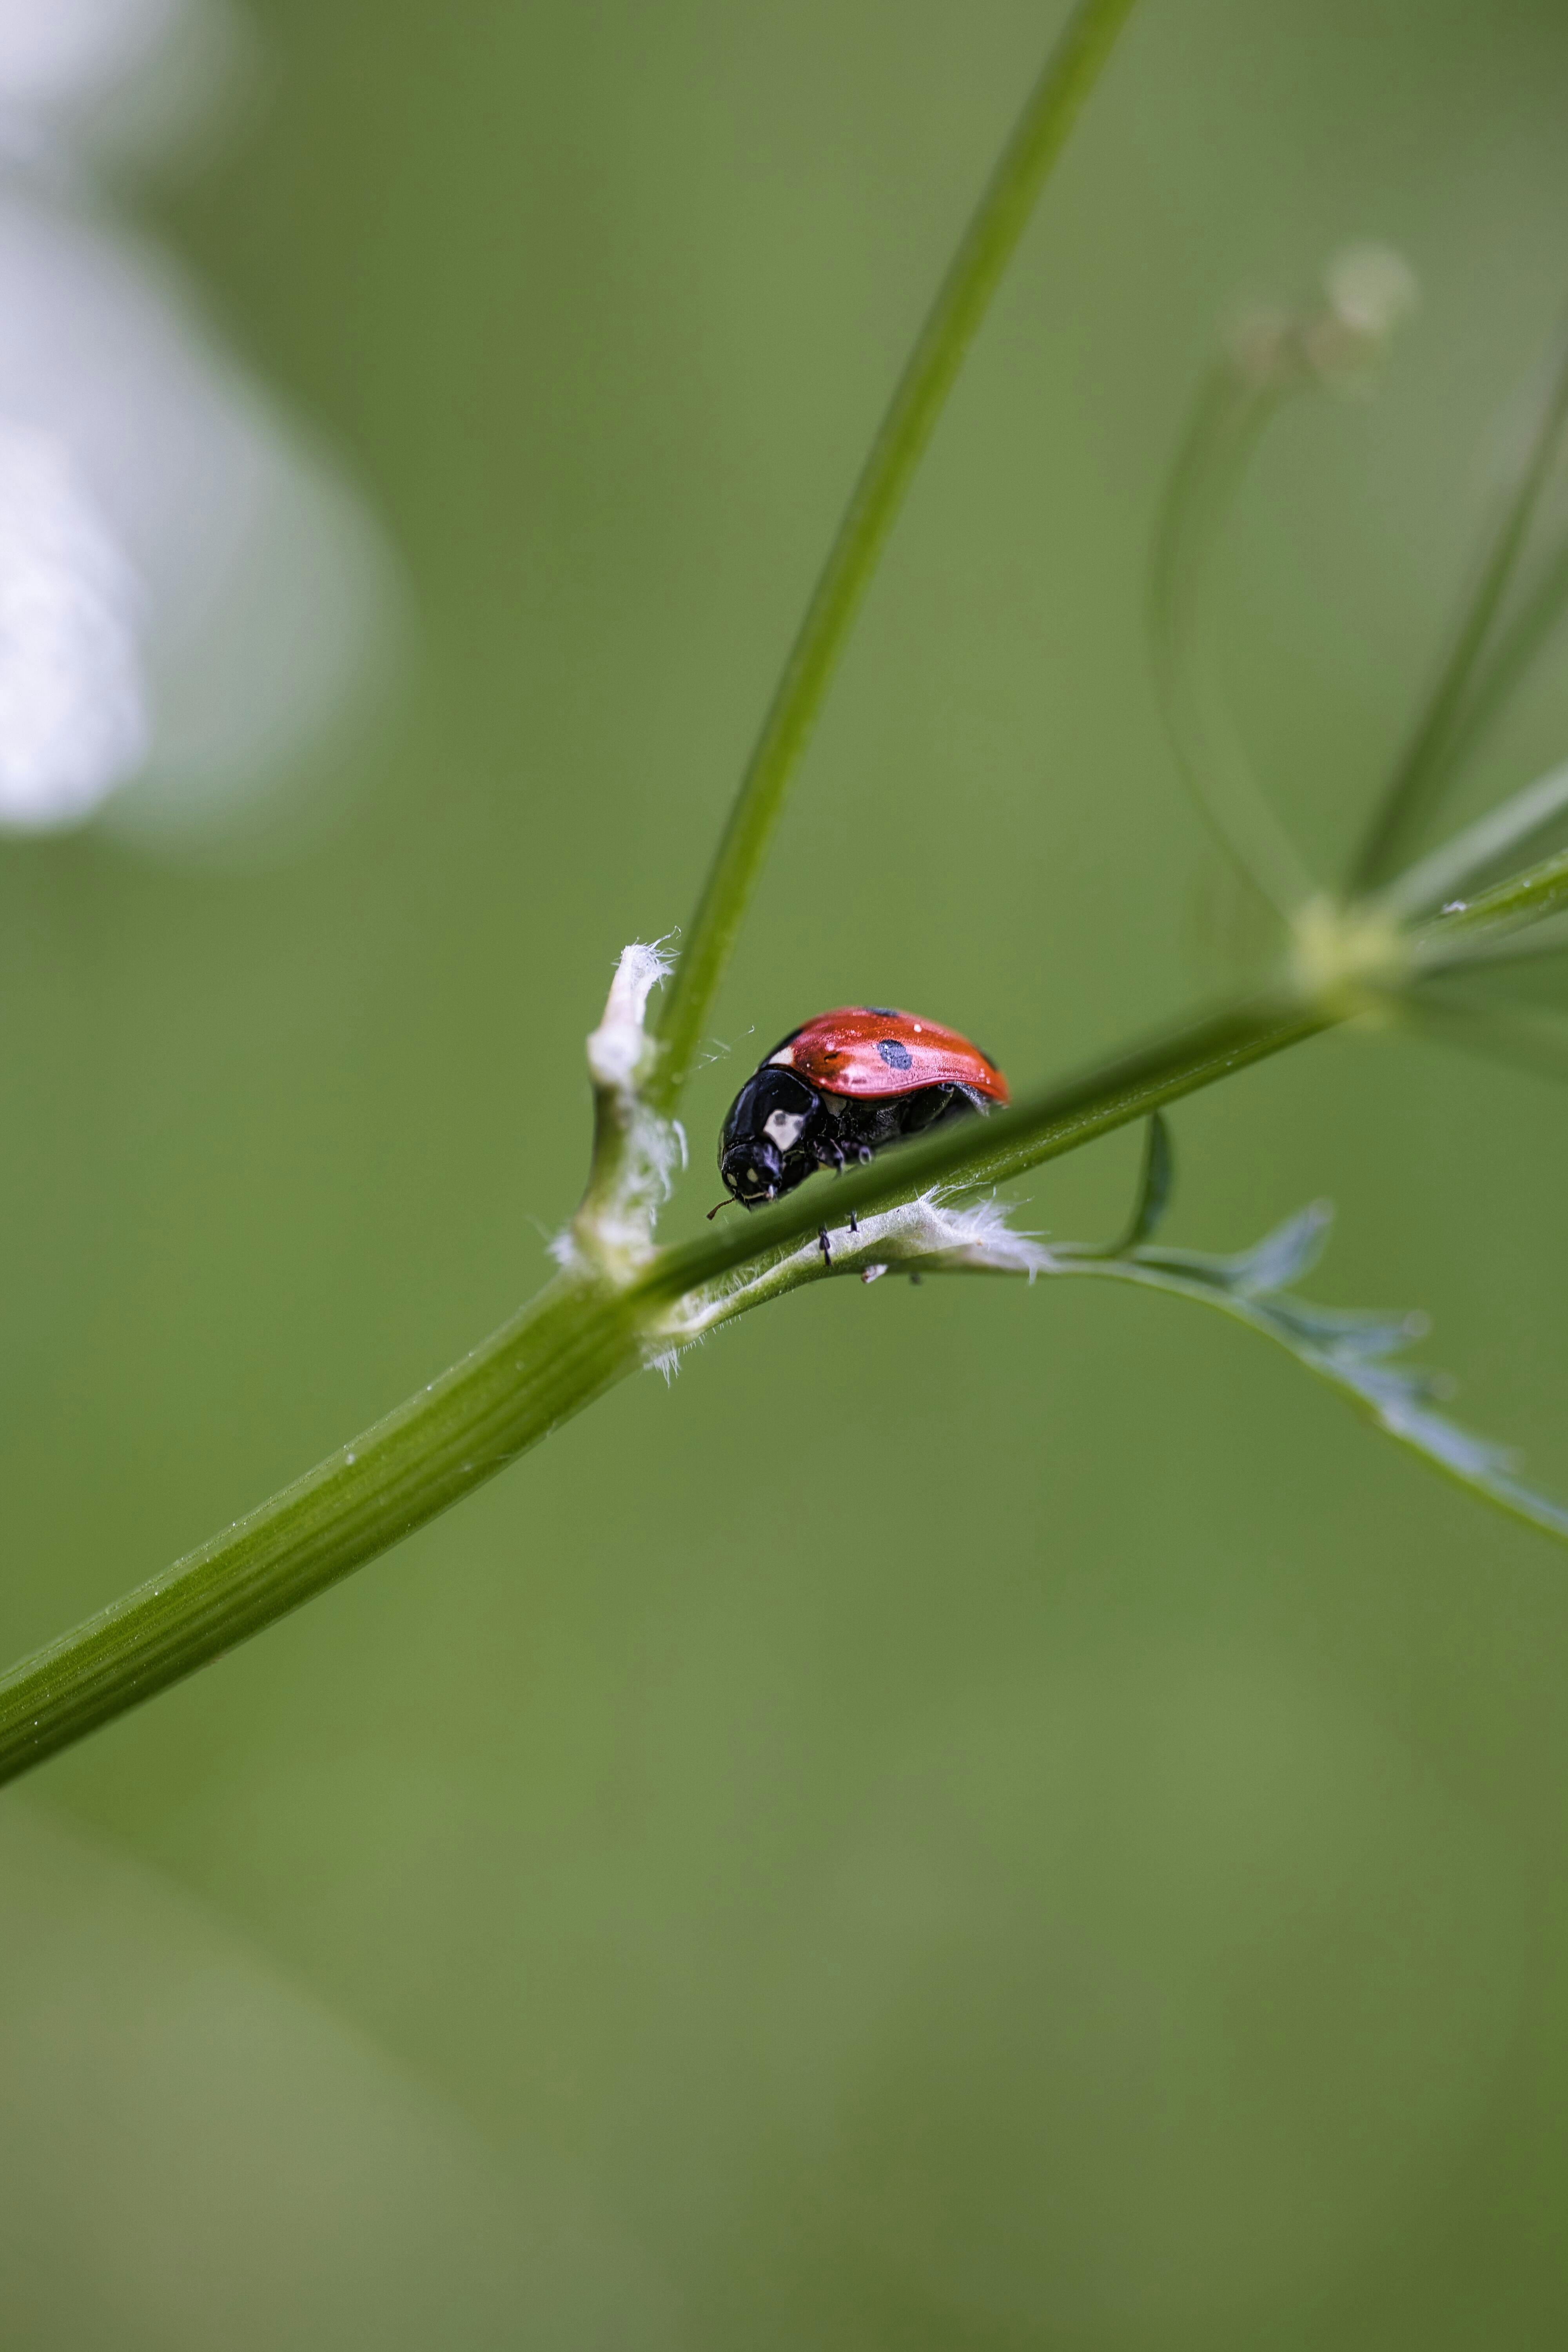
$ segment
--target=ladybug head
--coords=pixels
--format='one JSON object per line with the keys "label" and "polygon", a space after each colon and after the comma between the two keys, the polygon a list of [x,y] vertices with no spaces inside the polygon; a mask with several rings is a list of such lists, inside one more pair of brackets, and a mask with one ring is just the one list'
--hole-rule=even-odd
{"label": "ladybug head", "polygon": [[757,1207],[795,1187],[816,1164],[803,1140],[820,1118],[822,1106],[816,1089],[792,1071],[775,1065],[764,1065],[746,1084],[731,1108],[721,1136],[720,1173],[728,1192],[745,1207]]}
{"label": "ladybug head", "polygon": [[757,1206],[778,1196],[783,1183],[783,1160],[776,1148],[765,1139],[748,1139],[733,1144],[721,1155],[721,1176],[730,1193],[745,1206]]}

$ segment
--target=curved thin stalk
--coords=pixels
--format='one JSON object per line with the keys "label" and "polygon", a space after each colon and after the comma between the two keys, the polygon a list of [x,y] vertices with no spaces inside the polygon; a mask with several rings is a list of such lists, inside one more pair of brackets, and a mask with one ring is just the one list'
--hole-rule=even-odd
{"label": "curved thin stalk", "polygon": [[1452,768],[1465,707],[1527,541],[1543,492],[1568,427],[1568,338],[1563,337],[1548,392],[1468,605],[1462,614],[1445,663],[1373,822],[1351,877],[1352,895],[1364,895],[1394,873],[1432,810]]}
{"label": "curved thin stalk", "polygon": [[1568,605],[1568,545],[1553,551],[1509,622],[1499,631],[1476,676],[1470,694],[1449,731],[1444,764],[1447,772],[1455,772],[1474,754],[1547,646]]}
{"label": "curved thin stalk", "polygon": [[1174,1167],[1169,1128],[1162,1111],[1154,1111],[1148,1121],[1137,1194],[1127,1223],[1115,1239],[1108,1243],[1058,1244],[1053,1254],[1058,1260],[1083,1261],[1122,1260],[1151,1240],[1164,1216],[1173,1185]]}
{"label": "curved thin stalk", "polygon": [[783,804],[872,575],[942,410],[1042,187],[1136,0],[1079,0],[1005,150],[932,305],[863,468],[809,604],[719,845],[657,1024],[663,1053],[647,1090],[656,1110],[668,1116],[684,1088],[719,984],[761,873]]}
{"label": "curved thin stalk", "polygon": [[1300,385],[1300,373],[1244,372],[1228,361],[1216,368],[1197,396],[1163,503],[1152,571],[1150,609],[1151,642],[1168,733],[1185,782],[1199,809],[1242,876],[1287,923],[1317,893],[1313,879],[1259,785],[1210,674],[1203,643],[1207,578],[1224,524],[1259,440],[1278,409]]}
{"label": "curved thin stalk", "polygon": [[685,1248],[662,1252],[627,1286],[563,1276],[472,1354],[374,1427],[189,1557],[0,1678],[0,1783],[13,1779],[232,1648],[448,1507],[606,1390],[660,1348],[670,1303],[750,1260],[764,1261],[821,1221],[906,1200],[935,1181],[991,1184],[1055,1157],[1331,1024],[1336,1014],[1284,997],[1215,1013],[1004,1113],[942,1130],[827,1187],[824,1182]]}

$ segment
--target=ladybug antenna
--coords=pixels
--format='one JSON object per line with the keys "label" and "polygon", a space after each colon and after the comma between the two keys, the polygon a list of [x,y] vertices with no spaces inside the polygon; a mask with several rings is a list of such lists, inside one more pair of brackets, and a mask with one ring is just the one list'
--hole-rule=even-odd
{"label": "ladybug antenna", "polygon": [[707,1221],[710,1222],[721,1210],[734,1204],[733,1197],[728,1195],[707,1213]]}

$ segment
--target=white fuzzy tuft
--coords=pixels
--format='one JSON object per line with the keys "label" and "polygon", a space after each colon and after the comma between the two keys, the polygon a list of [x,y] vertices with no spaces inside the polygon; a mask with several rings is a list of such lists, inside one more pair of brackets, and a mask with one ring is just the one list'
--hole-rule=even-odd
{"label": "white fuzzy tuft", "polygon": [[[948,1189],[933,1191],[889,1211],[860,1217],[854,1232],[837,1223],[830,1227],[830,1258],[825,1261],[816,1239],[805,1241],[760,1274],[741,1269],[674,1302],[661,1324],[660,1339],[666,1348],[680,1350],[742,1311],[804,1284],[831,1276],[873,1282],[888,1272],[977,1272],[1023,1276],[1032,1282],[1037,1275],[1057,1270],[1060,1263],[1037,1237],[1012,1229],[1005,1206],[994,1197],[974,1199]],[[662,1356],[649,1359],[663,1370]]]}
{"label": "white fuzzy tuft", "polygon": [[674,961],[662,940],[629,943],[620,956],[601,1023],[586,1042],[587,1059],[597,1104],[595,1161],[587,1192],[570,1230],[550,1245],[558,1263],[568,1272],[608,1272],[616,1279],[627,1278],[651,1255],[656,1213],[669,1196],[677,1171],[686,1163],[686,1139],[679,1124],[662,1118],[645,1101],[642,1090],[658,1052],[644,1025],[650,989],[670,972]]}
{"label": "white fuzzy tuft", "polygon": [[674,957],[665,951],[664,940],[647,943],[634,941],[623,949],[600,1025],[587,1039],[587,1055],[591,1076],[598,1087],[630,1090],[641,1076],[647,1045],[645,1027],[646,1007],[652,987],[664,980],[674,967]]}
{"label": "white fuzzy tuft", "polygon": [[934,1255],[949,1263],[985,1270],[1023,1275],[1032,1282],[1037,1274],[1049,1270],[1054,1263],[1050,1252],[1036,1236],[1017,1232],[1010,1225],[1007,1207],[994,1196],[960,1202],[952,1192],[938,1191],[921,1196],[909,1212],[924,1222]]}

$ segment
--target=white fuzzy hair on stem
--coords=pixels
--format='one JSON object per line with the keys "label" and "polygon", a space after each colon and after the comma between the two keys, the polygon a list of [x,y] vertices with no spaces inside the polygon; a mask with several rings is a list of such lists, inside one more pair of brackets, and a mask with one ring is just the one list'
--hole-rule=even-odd
{"label": "white fuzzy hair on stem", "polygon": [[816,1239],[793,1247],[760,1272],[742,1272],[687,1294],[673,1305],[650,1338],[644,1362],[669,1378],[679,1354],[731,1318],[787,1291],[824,1279],[853,1277],[868,1283],[889,1272],[913,1274],[976,1273],[1021,1276],[1032,1283],[1037,1276],[1059,1270],[1058,1261],[1037,1236],[1019,1233],[1009,1223],[1007,1207],[994,1196],[964,1197],[953,1188],[942,1186],[885,1212],[860,1217],[854,1227],[832,1226],[830,1196],[825,1200],[827,1250]]}
{"label": "white fuzzy hair on stem", "polygon": [[674,969],[675,956],[666,952],[665,938],[652,942],[631,941],[621,952],[600,1024],[587,1038],[586,1051],[590,1075],[596,1088],[616,1088],[635,1093],[645,1075],[652,1046],[645,1027],[647,1001],[653,987],[664,981]]}
{"label": "white fuzzy hair on stem", "polygon": [[552,1254],[564,1271],[605,1276],[619,1283],[630,1279],[653,1255],[656,1214],[671,1194],[675,1174],[688,1163],[687,1141],[681,1124],[655,1112],[643,1093],[658,1051],[645,1024],[649,994],[675,967],[665,939],[650,942],[632,941],[621,952],[600,1023],[586,1040],[586,1058],[595,1102],[595,1142],[589,1184],[572,1224],[551,1244]]}

